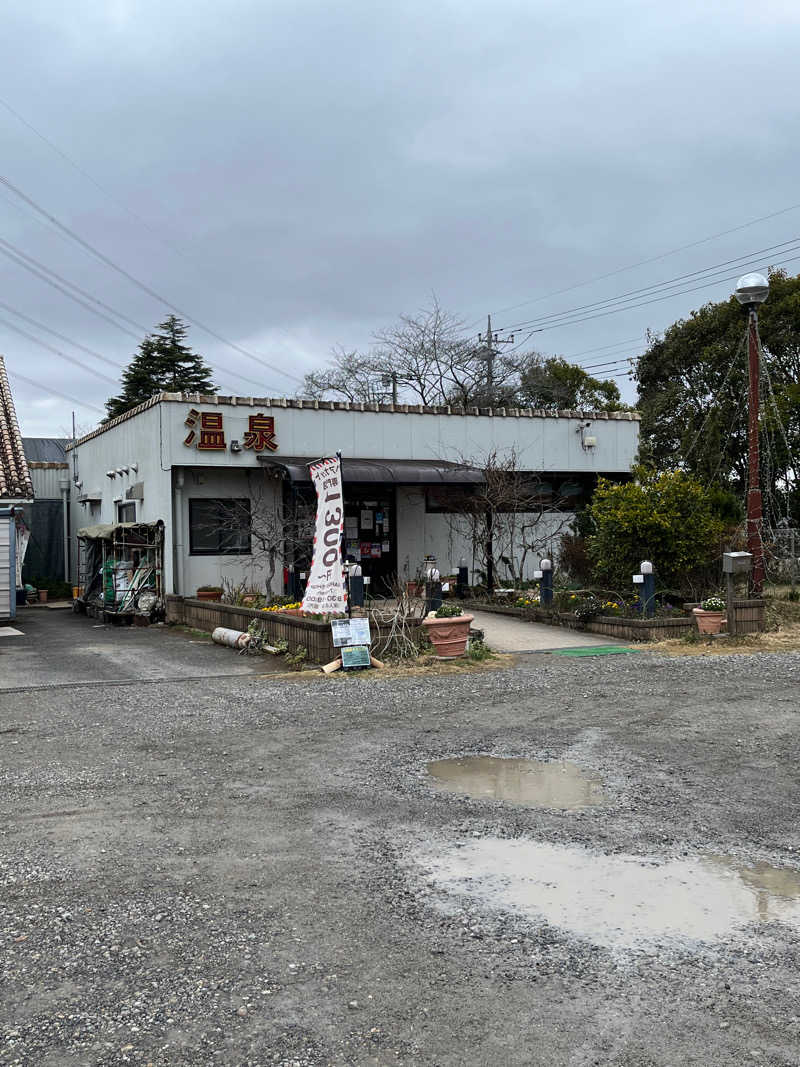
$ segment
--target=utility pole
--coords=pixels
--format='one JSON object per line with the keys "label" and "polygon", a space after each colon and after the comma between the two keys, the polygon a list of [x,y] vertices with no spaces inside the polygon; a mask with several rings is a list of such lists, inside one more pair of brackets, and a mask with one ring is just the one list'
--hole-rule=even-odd
{"label": "utility pole", "polygon": [[759,420],[759,376],[760,372],[757,315],[756,307],[750,306],[748,318],[749,350],[748,458],[747,527],[748,551],[753,555],[752,592],[758,597],[762,593],[765,574],[762,535],[763,503],[760,481]]}
{"label": "utility pole", "polygon": [[387,386],[391,383],[392,389],[392,403],[397,406],[398,400],[398,376],[396,372],[392,371],[391,373],[382,375],[382,385]]}
{"label": "utility pole", "polygon": [[487,391],[487,399],[490,405],[493,404],[494,392],[494,360],[496,355],[495,346],[502,344],[509,344],[514,342],[513,332],[508,338],[500,339],[497,332],[492,333],[491,315],[487,315],[487,331],[486,335],[479,334],[479,343],[485,344],[486,348],[487,375],[486,379]]}
{"label": "utility pole", "polygon": [[760,482],[759,429],[759,368],[758,306],[767,298],[769,287],[767,279],[759,274],[749,274],[739,279],[735,292],[736,299],[748,308],[749,392],[748,419],[748,480],[747,503],[747,536],[748,550],[752,555],[751,590],[755,596],[762,595],[765,573],[762,533],[763,503]]}

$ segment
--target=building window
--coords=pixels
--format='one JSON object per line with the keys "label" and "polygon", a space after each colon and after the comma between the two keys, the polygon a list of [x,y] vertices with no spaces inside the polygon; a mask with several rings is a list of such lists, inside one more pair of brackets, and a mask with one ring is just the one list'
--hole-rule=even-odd
{"label": "building window", "polygon": [[119,523],[136,522],[136,507],[135,502],[127,502],[117,504],[117,519]]}
{"label": "building window", "polygon": [[251,519],[250,500],[246,498],[232,499],[189,499],[189,538],[191,555],[246,555],[251,553],[250,523]]}

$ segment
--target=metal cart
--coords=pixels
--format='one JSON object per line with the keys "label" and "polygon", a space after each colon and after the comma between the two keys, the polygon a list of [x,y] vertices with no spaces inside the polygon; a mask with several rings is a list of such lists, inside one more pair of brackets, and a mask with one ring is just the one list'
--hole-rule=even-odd
{"label": "metal cart", "polygon": [[151,523],[124,523],[89,526],[78,531],[79,560],[79,584],[73,610],[111,622],[155,621],[165,616],[163,572],[164,522],[159,520]]}

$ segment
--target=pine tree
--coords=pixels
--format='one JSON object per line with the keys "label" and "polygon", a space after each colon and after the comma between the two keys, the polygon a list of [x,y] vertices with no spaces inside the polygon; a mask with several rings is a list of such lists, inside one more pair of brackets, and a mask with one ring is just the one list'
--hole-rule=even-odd
{"label": "pine tree", "polygon": [[134,357],[122,376],[122,391],[120,396],[110,398],[105,404],[110,419],[122,414],[161,392],[187,392],[212,394],[215,390],[211,370],[199,355],[184,343],[188,329],[176,315],[171,315],[158,326],[158,332],[146,336]]}

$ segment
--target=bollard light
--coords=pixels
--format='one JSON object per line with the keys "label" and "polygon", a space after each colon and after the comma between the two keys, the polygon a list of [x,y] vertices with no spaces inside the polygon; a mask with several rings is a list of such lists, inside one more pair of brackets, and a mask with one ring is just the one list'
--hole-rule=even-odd
{"label": "bollard light", "polygon": [[548,559],[542,559],[540,565],[542,571],[548,571],[552,570],[552,561]]}
{"label": "bollard light", "polygon": [[640,573],[644,575],[653,573],[653,566],[652,562],[646,560],[641,562],[640,567]]}

